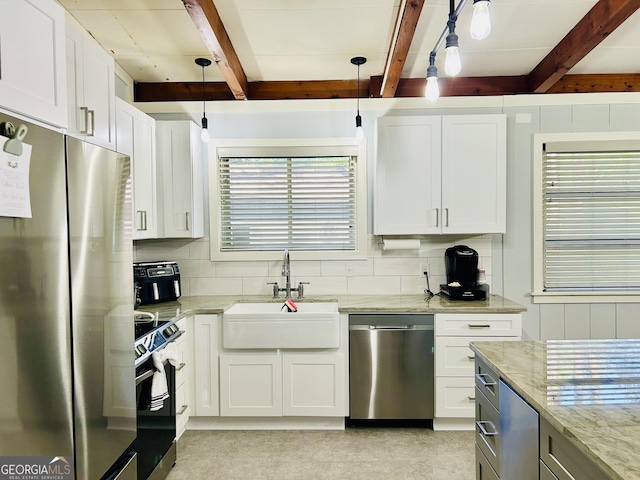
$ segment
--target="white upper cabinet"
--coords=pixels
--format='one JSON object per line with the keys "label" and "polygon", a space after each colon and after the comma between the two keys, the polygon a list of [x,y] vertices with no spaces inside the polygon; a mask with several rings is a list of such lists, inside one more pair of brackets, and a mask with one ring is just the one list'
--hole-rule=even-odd
{"label": "white upper cabinet", "polygon": [[378,119],[375,172],[374,234],[465,234],[504,233],[506,229],[506,115],[459,115],[455,116],[434,116],[382,117]]}
{"label": "white upper cabinet", "polygon": [[200,138],[200,129],[193,121],[156,121],[156,136],[158,172],[161,189],[159,196],[159,205],[162,212],[163,226],[159,231],[160,237],[169,238],[198,238],[204,236],[204,201],[203,190],[204,186],[203,171],[202,144]]}
{"label": "white upper cabinet", "polygon": [[67,16],[66,35],[67,83],[68,115],[68,134],[111,149],[115,149],[115,96],[114,59],[69,16]]}
{"label": "white upper cabinet", "polygon": [[0,0],[0,107],[61,128],[67,127],[66,64],[64,45],[65,19],[65,11],[57,2],[50,0]]}
{"label": "white upper cabinet", "polygon": [[378,118],[376,159],[374,233],[379,234],[411,234],[440,233],[439,214],[441,199],[441,117],[414,116],[412,117],[384,117]]}
{"label": "white upper cabinet", "polygon": [[156,166],[156,150],[155,120],[148,115],[121,99],[116,98],[116,151],[131,156],[133,191],[133,219],[134,225],[133,240],[158,238],[157,211],[157,200],[156,185],[157,181]]}
{"label": "white upper cabinet", "polygon": [[462,115],[462,116],[443,116],[442,181],[442,205],[444,212],[443,233],[506,233],[506,115]]}

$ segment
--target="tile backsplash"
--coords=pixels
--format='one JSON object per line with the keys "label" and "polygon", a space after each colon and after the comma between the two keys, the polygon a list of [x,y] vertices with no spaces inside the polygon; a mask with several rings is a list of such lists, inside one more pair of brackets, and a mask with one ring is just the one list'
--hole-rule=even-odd
{"label": "tile backsplash", "polygon": [[[487,283],[491,285],[492,235],[470,237],[428,236],[420,237],[420,248],[416,250],[382,250],[378,236],[369,236],[367,259],[361,260],[339,260],[295,261],[295,251],[290,252],[291,282],[294,287],[300,282],[310,282],[305,287],[305,296],[359,294],[422,294],[427,287],[427,282],[420,268],[426,265],[429,273],[429,286],[435,294],[439,289],[439,284],[445,282],[444,252],[448,247],[458,244],[465,244],[479,252],[479,268],[485,270]],[[209,238],[196,239],[172,239],[135,241],[134,246],[134,258],[138,261],[171,260],[177,261],[181,272],[182,293],[186,296],[215,295],[270,295],[273,287],[268,283],[277,282],[283,287],[283,280],[281,275],[282,261],[211,261],[209,255]]]}

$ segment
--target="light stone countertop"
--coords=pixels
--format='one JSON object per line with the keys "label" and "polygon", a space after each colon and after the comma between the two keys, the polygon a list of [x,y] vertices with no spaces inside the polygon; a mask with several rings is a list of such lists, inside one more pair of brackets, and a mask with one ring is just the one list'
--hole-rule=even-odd
{"label": "light stone countertop", "polygon": [[[355,295],[311,297],[300,300],[293,298],[295,303],[337,301],[340,313],[519,313],[525,311],[525,307],[498,295],[491,295],[488,300],[478,301],[451,301],[440,296],[435,296],[430,299],[422,295]],[[136,310],[157,313],[160,320],[176,320],[184,316],[194,314],[215,314],[222,313],[234,304],[240,302],[267,302],[284,303],[284,297],[276,299],[266,296],[212,296],[181,297],[178,301],[141,306]]]}
{"label": "light stone countertop", "polygon": [[513,342],[472,342],[471,348],[547,420],[608,475],[614,480],[629,480],[640,479],[640,339],[620,340],[560,340]]}

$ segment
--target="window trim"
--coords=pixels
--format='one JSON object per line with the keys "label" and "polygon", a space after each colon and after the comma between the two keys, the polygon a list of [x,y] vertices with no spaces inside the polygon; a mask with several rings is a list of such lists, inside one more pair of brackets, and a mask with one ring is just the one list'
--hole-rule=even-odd
{"label": "window trim", "polygon": [[304,149],[311,149],[315,147],[326,151],[328,147],[357,147],[356,178],[356,220],[357,238],[355,251],[297,251],[290,253],[297,260],[325,260],[366,259],[368,243],[367,232],[367,180],[366,139],[359,141],[355,138],[341,137],[332,138],[263,138],[241,139],[224,139],[209,143],[208,148],[210,237],[210,257],[212,261],[247,261],[282,260],[282,251],[236,252],[220,252],[220,206],[218,192],[219,151],[231,148],[267,149],[280,148],[290,150],[297,147]]}
{"label": "window trim", "polygon": [[546,133],[533,135],[533,169],[532,195],[533,273],[533,290],[530,294],[534,304],[553,303],[634,303],[640,302],[640,295],[636,292],[621,291],[599,292],[547,292],[543,290],[544,282],[543,264],[544,260],[543,197],[543,163],[544,159],[543,150],[545,144],[553,143],[555,148],[571,151],[608,148],[608,144],[636,149],[640,148],[640,132],[629,132],[594,132],[572,133]]}

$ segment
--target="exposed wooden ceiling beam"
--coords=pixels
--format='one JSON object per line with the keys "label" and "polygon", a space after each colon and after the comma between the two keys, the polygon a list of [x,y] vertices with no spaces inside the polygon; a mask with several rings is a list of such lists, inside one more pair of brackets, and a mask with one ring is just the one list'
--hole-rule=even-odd
{"label": "exposed wooden ceiling beam", "polygon": [[385,63],[385,67],[382,78],[381,91],[373,93],[375,97],[379,95],[385,98],[390,98],[394,97],[406,61],[410,46],[414,36],[418,20],[424,4],[424,0],[402,0],[400,6],[397,17],[394,32],[389,49],[389,53]]}
{"label": "exposed wooden ceiling beam", "polygon": [[640,7],[640,2],[636,0],[600,0],[541,62],[529,73],[529,90],[534,93],[544,93],[548,91],[572,68],[599,44]]}
{"label": "exposed wooden ceiling beam", "polygon": [[248,92],[248,83],[246,75],[239,60],[216,8],[212,0],[182,0],[185,7],[207,47],[211,53],[235,99],[246,100]]}
{"label": "exposed wooden ceiling beam", "polygon": [[[317,99],[356,98],[358,93],[356,80],[334,80],[332,81],[274,81],[248,82],[249,98],[257,100]],[[440,78],[440,96],[471,96],[514,95],[530,93],[528,86],[528,76],[517,76]],[[566,75],[545,93],[594,93],[617,92],[640,92],[640,74],[602,74],[598,75]],[[134,87],[134,102],[202,101],[202,83],[194,82],[164,82],[162,83],[136,83]],[[417,79],[400,79],[394,97],[423,97],[427,79]],[[204,96],[207,101],[234,100],[233,96],[223,82],[204,82]],[[373,96],[371,92],[379,92],[383,76],[374,76],[369,80],[361,80],[361,91],[369,92],[368,96]]]}

